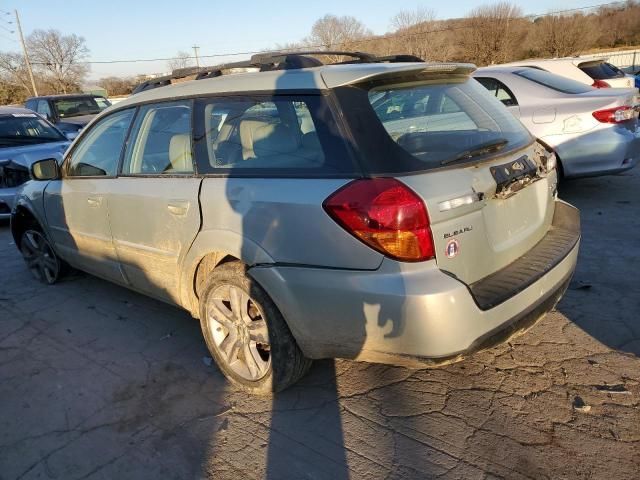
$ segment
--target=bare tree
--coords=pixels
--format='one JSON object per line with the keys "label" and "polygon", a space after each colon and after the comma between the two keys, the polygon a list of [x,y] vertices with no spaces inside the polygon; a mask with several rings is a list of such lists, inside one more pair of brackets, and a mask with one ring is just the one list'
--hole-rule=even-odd
{"label": "bare tree", "polygon": [[517,56],[516,48],[519,48],[518,36],[522,20],[522,12],[520,8],[506,2],[493,3],[475,8],[466,19],[467,27],[461,30],[461,43],[463,55],[468,59],[482,65],[501,63]]}
{"label": "bare tree", "polygon": [[406,30],[421,24],[429,24],[434,22],[436,18],[435,10],[423,6],[419,6],[413,10],[403,10],[399,12],[391,18],[390,25],[394,31],[399,31]]}
{"label": "bare tree", "polygon": [[58,92],[66,93],[73,88],[78,88],[79,84],[85,79],[89,69],[83,61],[88,55],[89,51],[85,45],[85,39],[74,34],[68,35],[62,35],[59,31],[52,29],[48,30],[35,30],[28,36],[26,41],[30,54],[30,59],[35,69],[42,73],[43,80],[51,85]]}
{"label": "bare tree", "polygon": [[552,15],[540,19],[534,23],[535,27],[532,31],[534,37],[534,41],[538,48],[539,53],[545,56],[561,57],[578,54],[584,49],[591,40],[592,36],[589,33],[588,19],[582,15],[563,16],[559,15]]}
{"label": "bare tree", "polygon": [[[351,16],[343,16],[339,17],[328,14],[319,19],[313,24],[310,37],[307,39],[307,43],[315,47],[321,47],[328,50],[344,50],[355,49],[358,40],[374,35],[362,22]],[[330,61],[340,61],[340,56],[327,56]]]}
{"label": "bare tree", "polygon": [[428,61],[436,60],[440,61],[447,60],[453,55],[454,45],[446,35],[439,31],[443,28],[442,22],[437,21],[435,11],[424,7],[419,7],[413,10],[402,10],[391,19],[391,26],[398,37],[389,38],[393,53],[405,53],[414,55]]}
{"label": "bare tree", "polygon": [[3,83],[16,85],[24,89],[27,95],[32,95],[33,93],[24,58],[20,53],[1,52],[0,55],[0,76],[3,81]]}
{"label": "bare tree", "polygon": [[179,51],[175,56],[175,57],[167,62],[167,68],[171,71],[179,69],[188,67],[192,65],[192,59],[190,53],[185,51]]}
{"label": "bare tree", "polygon": [[112,76],[100,79],[96,84],[107,90],[108,96],[122,95],[126,95],[131,94],[132,90],[138,84],[131,78],[123,78]]}

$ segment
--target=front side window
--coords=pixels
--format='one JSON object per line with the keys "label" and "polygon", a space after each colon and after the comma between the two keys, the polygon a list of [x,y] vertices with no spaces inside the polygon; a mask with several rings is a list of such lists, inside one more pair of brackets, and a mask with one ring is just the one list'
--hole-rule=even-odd
{"label": "front side window", "polygon": [[134,113],[133,108],[115,113],[104,118],[92,127],[79,141],[67,160],[66,175],[71,177],[86,176],[115,176],[126,136]]}
{"label": "front side window", "polygon": [[33,113],[18,113],[14,114],[0,115],[0,147],[6,147],[26,145],[31,145],[39,143],[66,141],[66,139],[60,132],[40,117]]}
{"label": "front side window", "polygon": [[190,173],[194,172],[192,156],[191,125],[191,101],[183,101],[148,105],[141,107],[135,121],[125,155],[122,171],[123,174],[144,175],[159,175]]}
{"label": "front side window", "polygon": [[[354,128],[367,134],[359,142],[363,149],[372,149],[378,152],[386,152],[384,161],[379,153],[366,154],[366,162],[378,159],[385,165],[370,165],[375,173],[412,172],[435,168],[455,162],[465,162],[495,151],[506,151],[524,146],[532,140],[524,127],[479,83],[467,77],[452,77],[446,79],[417,81],[397,84],[381,84],[367,90],[367,97],[377,119],[367,118],[347,105],[342,108],[348,114],[360,116],[352,120]],[[391,140],[412,158],[393,150],[377,132],[376,119]]]}
{"label": "front side window", "polygon": [[207,160],[198,166],[205,172],[213,173],[224,172],[229,173],[248,174],[252,171],[259,171],[260,175],[299,174],[336,174],[353,172],[353,164],[345,152],[342,137],[337,133],[335,121],[329,119],[331,114],[319,95],[298,97],[272,97],[268,98],[232,97],[203,99],[198,102],[196,113],[199,130],[195,136],[201,140],[196,145],[199,157]]}
{"label": "front side window", "polygon": [[515,71],[514,74],[544,86],[562,93],[575,94],[585,93],[593,90],[593,88],[580,82],[542,70],[529,68],[525,68],[521,70]]}

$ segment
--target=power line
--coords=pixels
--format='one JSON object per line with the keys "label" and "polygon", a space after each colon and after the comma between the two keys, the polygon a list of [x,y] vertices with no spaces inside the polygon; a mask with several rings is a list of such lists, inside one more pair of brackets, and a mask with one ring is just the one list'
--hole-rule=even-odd
{"label": "power line", "polygon": [[14,30],[10,30],[10,29],[5,27],[2,25],[0,25],[0,28],[11,34],[14,34],[15,32]]}
{"label": "power line", "polygon": [[[445,27],[438,29],[399,34],[400,33],[391,33],[353,41],[352,43],[358,45],[382,40],[391,38],[398,39],[406,38],[429,34],[461,30],[471,28],[469,25],[461,25],[456,27]],[[562,14],[593,9],[628,3],[625,1],[616,1],[606,3],[560,10],[539,14],[528,14],[519,18],[532,19],[553,16],[557,16]],[[127,59],[85,61],[77,63],[86,64],[107,64],[130,63],[142,63],[174,60],[183,58],[185,57],[165,57],[163,58]],[[189,59],[214,58],[246,55],[251,55],[265,52],[265,49],[248,51],[219,53],[217,54],[188,56]],[[339,44],[333,44],[329,45],[304,45],[299,48],[303,49],[317,49],[328,48],[341,45]],[[42,65],[46,63],[33,63]]]}
{"label": "power line", "polygon": [[18,42],[14,39],[6,36],[2,34],[0,34],[0,37],[17,44]]}

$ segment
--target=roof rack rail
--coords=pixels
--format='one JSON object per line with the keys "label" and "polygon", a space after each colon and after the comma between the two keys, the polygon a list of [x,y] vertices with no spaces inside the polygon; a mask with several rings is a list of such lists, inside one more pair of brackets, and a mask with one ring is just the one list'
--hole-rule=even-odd
{"label": "roof rack rail", "polygon": [[284,70],[308,68],[326,65],[312,56],[324,56],[328,55],[349,57],[353,59],[329,64],[386,63],[421,62],[425,60],[413,55],[403,54],[378,57],[372,54],[364,52],[335,51],[331,50],[308,50],[310,51],[274,52],[267,52],[255,54],[248,60],[223,64],[207,67],[191,67],[176,69],[171,74],[147,80],[141,83],[133,90],[132,94],[169,85],[175,80],[193,77],[197,80],[221,76],[225,70],[245,68],[256,68],[260,71]]}

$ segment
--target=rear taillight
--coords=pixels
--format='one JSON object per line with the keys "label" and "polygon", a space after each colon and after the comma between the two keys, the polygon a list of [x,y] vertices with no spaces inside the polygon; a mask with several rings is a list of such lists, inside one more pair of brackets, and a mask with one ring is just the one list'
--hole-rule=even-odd
{"label": "rear taillight", "polygon": [[606,82],[602,80],[595,80],[592,85],[592,87],[597,88],[611,88],[611,86]]}
{"label": "rear taillight", "polygon": [[632,120],[638,117],[638,111],[634,107],[628,106],[622,106],[598,111],[592,113],[593,117],[603,123],[611,123],[616,124]]}
{"label": "rear taillight", "polygon": [[428,214],[421,198],[408,187],[399,181],[391,178],[355,180],[333,194],[324,202],[323,207],[332,218],[350,233],[371,247],[390,257],[404,261],[423,261],[434,257],[434,247]]}

